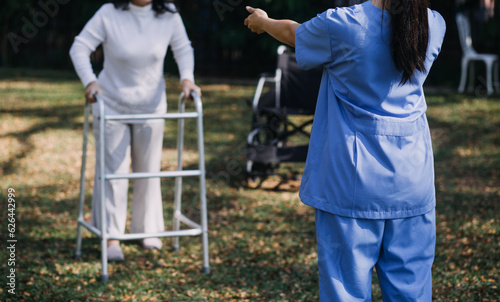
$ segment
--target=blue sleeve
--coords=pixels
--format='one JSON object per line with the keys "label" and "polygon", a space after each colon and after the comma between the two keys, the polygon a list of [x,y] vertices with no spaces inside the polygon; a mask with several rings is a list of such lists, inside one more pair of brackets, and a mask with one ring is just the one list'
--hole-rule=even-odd
{"label": "blue sleeve", "polygon": [[300,25],[296,31],[296,41],[295,45],[297,61],[300,67],[307,70],[332,61],[332,55],[331,42],[327,14],[328,16],[328,10],[314,18]]}
{"label": "blue sleeve", "polygon": [[430,23],[430,28],[429,32],[430,38],[430,43],[429,43],[431,58],[430,58],[433,62],[437,58],[441,50],[445,35],[446,31],[446,23],[443,17],[439,13],[435,11],[431,11],[431,15],[430,13],[428,17],[432,18],[429,23]]}

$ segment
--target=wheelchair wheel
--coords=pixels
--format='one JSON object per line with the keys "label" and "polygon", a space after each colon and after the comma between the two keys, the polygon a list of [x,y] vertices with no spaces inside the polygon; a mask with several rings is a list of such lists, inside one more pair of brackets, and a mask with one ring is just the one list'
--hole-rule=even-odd
{"label": "wheelchair wheel", "polygon": [[247,184],[248,188],[255,189],[260,187],[263,181],[263,179],[259,176],[248,176],[247,179]]}

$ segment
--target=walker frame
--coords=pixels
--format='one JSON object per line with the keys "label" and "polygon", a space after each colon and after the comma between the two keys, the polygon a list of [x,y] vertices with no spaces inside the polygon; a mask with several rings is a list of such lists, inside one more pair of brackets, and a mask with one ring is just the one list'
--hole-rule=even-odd
{"label": "walker frame", "polygon": [[[202,102],[200,96],[192,90],[190,95],[193,99],[196,108],[196,112],[185,112],[185,94],[181,93],[179,99],[179,113],[118,115],[105,115],[103,98],[98,94],[94,95],[99,106],[99,115],[98,119],[100,135],[100,157],[95,159],[100,162],[99,181],[100,191],[100,213],[101,219],[100,230],[84,220],[85,182],[86,158],[89,127],[90,101],[85,103],[85,113],[82,160],[79,202],[79,209],[75,258],[79,260],[82,256],[81,248],[82,244],[82,226],[101,238],[101,255],[102,269],[101,280],[105,282],[109,280],[107,253],[107,240],[133,240],[160,237],[174,237],[173,250],[179,251],[179,237],[201,235],[203,248],[203,263],[202,272],[206,274],[210,273],[209,260],[208,233],[205,167]],[[152,173],[105,174],[105,158],[104,149],[105,143],[104,126],[106,121],[117,120],[144,120],[147,119],[178,119],[177,152],[177,171],[163,171]],[[173,230],[155,233],[137,233],[112,236],[106,233],[106,222],[105,181],[113,179],[167,178],[175,178],[174,212],[173,219]],[[182,195],[182,178],[198,176],[200,183],[201,225],[184,216],[181,211]],[[199,163],[198,170],[182,170],[182,156],[184,141],[184,125],[185,119],[197,119]],[[187,225],[189,229],[180,229],[181,222]]]}

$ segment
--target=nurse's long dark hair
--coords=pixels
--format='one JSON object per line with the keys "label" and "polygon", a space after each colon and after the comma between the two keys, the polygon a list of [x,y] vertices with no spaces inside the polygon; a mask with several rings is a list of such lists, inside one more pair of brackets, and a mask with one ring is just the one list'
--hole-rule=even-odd
{"label": "nurse's long dark hair", "polygon": [[[152,3],[152,9],[155,11],[156,15],[160,15],[166,12],[176,13],[177,10],[174,5],[173,8],[169,4],[175,2],[171,0],[153,0]],[[111,1],[114,5],[116,9],[120,9],[127,10],[129,7],[130,0],[115,0]]]}
{"label": "nurse's long dark hair", "polygon": [[384,0],[383,8],[391,13],[392,38],[391,47],[393,59],[397,68],[403,73],[400,86],[410,81],[416,71],[426,72],[425,63],[429,37],[428,12],[429,0]]}

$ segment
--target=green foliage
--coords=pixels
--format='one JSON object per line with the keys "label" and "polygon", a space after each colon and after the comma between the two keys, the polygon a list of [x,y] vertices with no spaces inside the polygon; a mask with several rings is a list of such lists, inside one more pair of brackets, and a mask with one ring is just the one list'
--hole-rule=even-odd
{"label": "green foliage", "polygon": [[[322,0],[304,1],[270,1],[266,0],[248,1],[237,1],[217,0],[215,1],[202,1],[203,4],[196,4],[197,8],[200,6],[206,10],[187,16],[195,18],[185,20],[192,29],[189,33],[192,37],[197,51],[197,60],[209,66],[217,66],[220,70],[205,70],[203,65],[198,65],[197,70],[207,74],[218,73],[223,70],[225,74],[246,75],[256,76],[261,72],[274,70],[275,66],[275,52],[280,43],[266,35],[257,35],[249,31],[243,24],[244,19],[249,15],[245,8],[248,5],[261,8],[267,11],[270,17],[291,19],[301,22],[306,21],[328,8],[327,1]],[[179,2],[182,12],[193,11],[195,0]],[[209,37],[205,41],[200,37]],[[212,56],[206,56],[207,50]]]}
{"label": "green foliage", "polygon": [[[282,18],[293,19],[299,22],[305,22],[321,12],[342,2],[335,0],[316,0],[304,1],[284,0],[280,1],[260,0],[251,1],[237,0],[182,0],[177,2],[195,50],[196,60],[196,71],[198,75],[219,76],[257,77],[260,73],[275,70],[275,52],[279,43],[265,34],[260,36],[252,33],[243,26],[243,21],[248,14],[245,9],[246,5],[263,8],[274,18]],[[81,30],[85,24],[106,0],[66,1],[59,5],[58,13],[48,19],[45,25],[36,28],[37,32],[34,36],[21,41],[15,48],[11,39],[7,38],[9,34],[14,34],[21,38],[25,37],[23,29],[27,22],[32,22],[35,13],[43,11],[39,3],[60,3],[55,0],[5,0],[0,2],[0,29],[3,37],[0,49],[1,57],[0,66],[16,67],[66,69],[73,70],[68,53],[74,38]],[[461,52],[454,23],[455,0],[431,1],[432,8],[438,10],[447,20],[448,32],[441,56],[447,58],[436,65],[439,70],[429,78],[428,83],[435,85],[444,85],[455,86],[458,80]],[[475,47],[482,52],[495,52],[500,46],[500,41],[497,37],[500,30],[500,23],[497,16],[486,24],[475,23],[473,29]],[[166,66],[166,74],[177,74],[177,68],[171,54],[167,55]],[[477,1],[466,1],[471,9],[479,7]]]}

